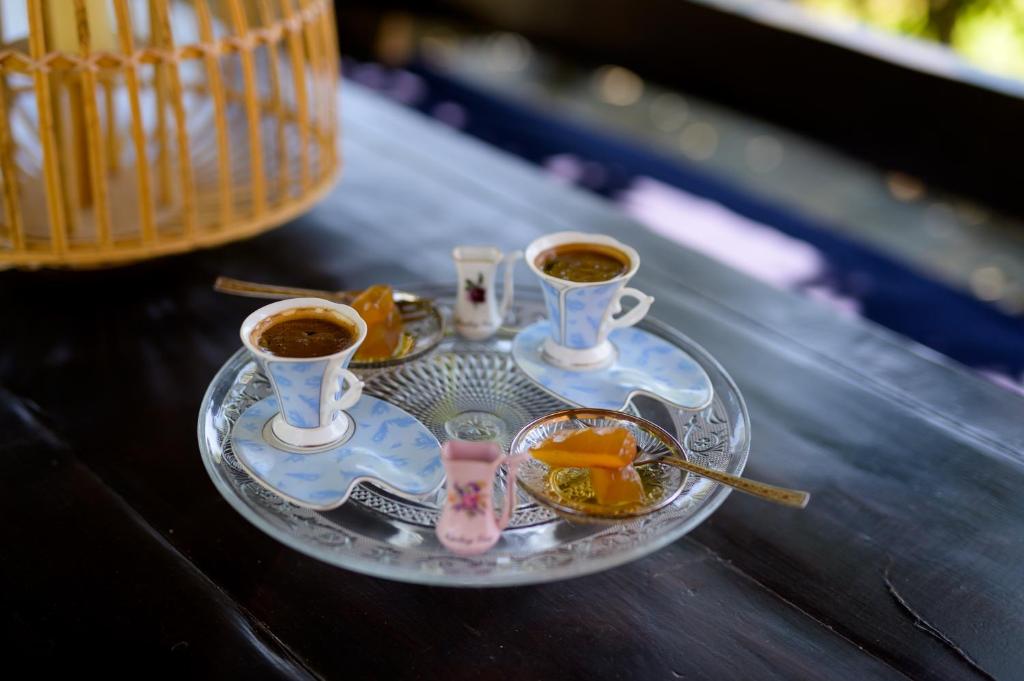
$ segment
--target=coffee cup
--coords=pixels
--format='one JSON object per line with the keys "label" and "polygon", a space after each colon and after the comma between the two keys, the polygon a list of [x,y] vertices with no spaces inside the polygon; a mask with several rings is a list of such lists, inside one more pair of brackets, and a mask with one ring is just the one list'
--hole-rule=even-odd
{"label": "coffee cup", "polygon": [[[609,236],[579,232],[560,232],[538,238],[526,248],[525,257],[529,267],[540,280],[550,323],[550,331],[541,350],[544,359],[559,368],[584,371],[604,368],[614,361],[616,353],[607,336],[613,330],[634,325],[646,315],[655,298],[626,285],[639,269],[640,257],[634,249]],[[623,298],[634,298],[637,305],[619,317]],[[581,277],[587,281],[572,280],[574,267],[578,267]]]}
{"label": "coffee cup", "polygon": [[[346,367],[366,336],[368,327],[354,308],[317,298],[295,298],[266,305],[249,315],[241,326],[240,335],[243,342],[261,364],[277,396],[280,410],[271,423],[272,433],[284,444],[299,448],[320,447],[344,439],[351,431],[354,423],[344,410],[353,406],[361,398],[363,383]],[[277,345],[268,348],[268,338],[272,338]],[[290,323],[288,330],[279,325]],[[309,341],[323,341],[311,346]]]}

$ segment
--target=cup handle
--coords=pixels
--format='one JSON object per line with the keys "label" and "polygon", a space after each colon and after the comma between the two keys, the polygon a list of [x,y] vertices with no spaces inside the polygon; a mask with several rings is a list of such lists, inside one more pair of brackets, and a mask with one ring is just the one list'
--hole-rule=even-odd
{"label": "cup handle", "polygon": [[508,471],[506,478],[506,486],[502,514],[496,521],[499,531],[506,528],[511,518],[512,513],[517,506],[517,495],[516,476],[518,465],[525,459],[525,455],[519,455],[515,456],[509,456],[506,460]]}
{"label": "cup handle", "polygon": [[348,383],[348,389],[343,391],[339,398],[335,398],[331,394],[331,399],[327,401],[328,407],[324,421],[329,421],[334,412],[345,410],[355,405],[361,397],[364,384],[354,373],[347,369],[339,366],[332,373],[327,383],[328,386],[338,385],[338,390],[342,389],[344,381]]}
{"label": "cup handle", "polygon": [[[631,326],[639,322],[647,313],[655,297],[650,296],[635,288],[625,287],[617,293],[611,307],[611,312],[602,330],[602,341],[611,330]],[[634,298],[638,302],[629,312],[619,317],[612,316],[621,312],[621,300],[627,297]]]}

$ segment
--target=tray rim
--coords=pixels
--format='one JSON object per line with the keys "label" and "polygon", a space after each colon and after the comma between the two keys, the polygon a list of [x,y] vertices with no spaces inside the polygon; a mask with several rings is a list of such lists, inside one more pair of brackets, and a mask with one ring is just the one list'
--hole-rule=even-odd
{"label": "tray rim", "polygon": [[[565,566],[518,572],[507,572],[494,575],[464,575],[454,577],[446,573],[414,572],[402,568],[393,569],[387,564],[340,552],[326,554],[318,552],[301,538],[276,526],[252,510],[215,469],[213,452],[206,449],[205,417],[213,398],[214,389],[222,383],[222,378],[237,362],[244,366],[247,349],[243,346],[234,352],[220,367],[208,385],[199,408],[197,431],[199,448],[204,467],[220,494],[242,517],[275,540],[307,556],[340,568],[377,578],[424,585],[473,588],[514,586],[554,582],[593,574],[629,563],[651,554],[678,540],[700,525],[722,505],[733,489],[717,483],[701,503],[701,507],[677,526],[642,545],[642,550],[627,551],[591,559],[584,563],[571,563]],[[748,462],[752,436],[750,419],[745,399],[732,377],[710,352],[677,329],[649,315],[637,325],[684,339],[691,346],[686,350],[700,356],[698,361],[706,361],[718,372],[736,396],[746,431],[742,451],[737,451],[729,471],[740,475]],[[439,297],[446,295],[447,287],[422,287],[426,290],[435,289]],[[451,560],[458,561],[467,559],[452,554]],[[517,290],[517,297],[534,298],[528,295],[523,296]],[[647,517],[654,520],[658,513]],[[343,560],[331,560],[340,555]]]}

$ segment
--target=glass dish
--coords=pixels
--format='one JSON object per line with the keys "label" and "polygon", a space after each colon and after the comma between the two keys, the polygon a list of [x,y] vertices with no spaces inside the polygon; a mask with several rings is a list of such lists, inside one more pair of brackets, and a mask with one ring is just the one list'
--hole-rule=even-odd
{"label": "glass dish", "polygon": [[[592,498],[589,470],[579,468],[553,469],[529,455],[519,466],[517,480],[528,494],[570,521],[583,522],[617,522],[650,514],[669,504],[683,491],[688,475],[684,470],[668,465],[655,463],[636,467],[644,488],[643,503],[609,506],[600,504]],[[577,409],[545,416],[530,424],[517,434],[510,446],[511,453],[525,453],[545,440],[560,433],[588,428],[627,428],[636,442],[637,460],[674,456],[685,459],[686,453],[667,431],[652,423],[636,416],[603,410]]]}
{"label": "glass dish", "polygon": [[[354,571],[399,581],[450,586],[504,586],[554,581],[601,571],[639,558],[678,539],[702,522],[725,500],[730,490],[698,476],[688,476],[680,494],[662,509],[634,520],[608,525],[573,523],[522,493],[508,529],[494,548],[479,556],[459,557],[446,550],[433,533],[445,494],[418,501],[407,500],[365,483],[357,487],[346,504],[327,513],[301,509],[263,488],[240,468],[227,437],[233,423],[249,405],[270,393],[270,387],[249,354],[242,348],[226,362],[209,386],[199,413],[198,433],[201,457],[217,489],[239,513],[273,538],[312,557]],[[509,353],[516,330],[540,318],[545,311],[538,292],[517,290],[509,325],[488,341],[471,342],[447,335],[432,354],[398,366],[362,371],[367,393],[391,401],[422,420],[442,442],[453,436],[497,439],[505,447],[520,428],[538,417],[569,406],[535,385],[516,368]],[[639,414],[668,430],[683,446],[690,461],[735,474],[742,474],[750,446],[749,420],[743,398],[733,381],[707,351],[673,328],[649,318],[639,325],[686,350],[708,372],[715,389],[714,403],[699,413],[670,409],[650,399],[638,398],[633,406]],[[416,293],[433,298],[446,313],[451,309],[451,288],[417,288]]]}
{"label": "glass dish", "polygon": [[445,327],[443,314],[431,300],[405,291],[395,291],[393,298],[400,312],[404,327],[402,338],[393,356],[388,358],[371,360],[352,360],[350,366],[353,370],[381,368],[403,364],[424,356],[436,347],[444,337]]}

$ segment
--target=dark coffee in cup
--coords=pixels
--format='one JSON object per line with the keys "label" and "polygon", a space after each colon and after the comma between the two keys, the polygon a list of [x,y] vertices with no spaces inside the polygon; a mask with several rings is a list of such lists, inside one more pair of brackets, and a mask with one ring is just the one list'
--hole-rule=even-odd
{"label": "dark coffee in cup", "polygon": [[350,347],[359,335],[357,329],[346,319],[333,311],[320,308],[295,308],[276,314],[260,322],[252,332],[252,342],[261,349],[278,357],[291,358],[312,358],[331,355]]}
{"label": "dark coffee in cup", "polygon": [[623,275],[629,271],[631,263],[629,257],[621,251],[611,246],[593,243],[568,243],[555,246],[540,253],[535,260],[536,267],[545,274],[561,279],[574,282],[589,283],[608,281]]}

